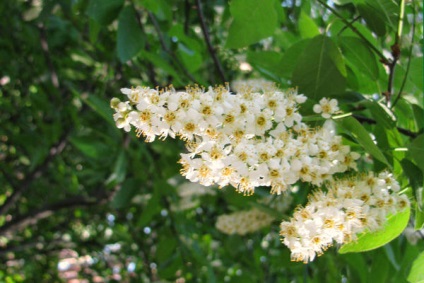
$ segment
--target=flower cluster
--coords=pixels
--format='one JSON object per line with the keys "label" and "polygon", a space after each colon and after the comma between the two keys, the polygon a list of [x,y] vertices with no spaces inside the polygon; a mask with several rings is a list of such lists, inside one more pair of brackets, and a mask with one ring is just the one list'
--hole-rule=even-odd
{"label": "flower cluster", "polygon": [[188,153],[181,154],[182,174],[191,181],[207,186],[216,184],[221,187],[231,185],[244,194],[252,194],[257,186],[271,186],[271,193],[280,193],[299,180],[319,185],[336,173],[357,167],[355,161],[360,154],[350,152],[350,147],[342,145],[340,136],[336,136],[333,127],[328,122],[323,128],[311,128],[302,122],[302,117],[298,111],[300,105],[306,100],[305,96],[298,94],[296,90],[281,91],[272,84],[264,83],[257,87],[246,85],[237,85],[237,95],[232,94],[227,87],[220,86],[206,90],[197,86],[189,87],[184,91],[177,91],[172,88],[163,90],[138,87],[134,89],[122,89],[123,93],[128,96],[129,101],[123,102],[116,98],[112,99],[111,105],[115,110],[114,118],[118,127],[128,131],[134,126],[139,135],[145,136],[147,142],[152,142],[155,138],[178,137],[186,142]]}
{"label": "flower cluster", "polygon": [[282,222],[280,234],[283,242],[291,251],[292,260],[305,262],[312,261],[316,255],[321,255],[334,242],[342,244],[355,240],[358,233],[377,230],[383,228],[386,219],[389,214],[394,214],[409,206],[408,198],[404,195],[398,195],[399,185],[393,177],[385,171],[376,176],[372,173],[355,178],[328,181],[326,192],[320,190],[311,195],[306,206],[297,208],[291,220]]}
{"label": "flower cluster", "polygon": [[254,209],[244,211],[240,211],[229,214],[222,215],[218,217],[216,224],[216,228],[223,233],[228,234],[234,234],[243,235],[257,231],[269,225],[276,219],[270,215],[256,208],[252,208]]}

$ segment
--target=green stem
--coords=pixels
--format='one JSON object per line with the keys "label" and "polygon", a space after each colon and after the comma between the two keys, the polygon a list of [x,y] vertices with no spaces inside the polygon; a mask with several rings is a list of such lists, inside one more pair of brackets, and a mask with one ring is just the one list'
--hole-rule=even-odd
{"label": "green stem", "polygon": [[318,0],[319,4],[320,3],[333,13],[336,16],[343,21],[343,23],[347,26],[365,42],[365,44],[369,46],[380,58],[382,63],[387,64],[389,63],[389,61],[383,54],[380,50],[379,50],[364,36],[348,21],[343,17],[334,9],[325,2],[321,0]]}
{"label": "green stem", "polygon": [[389,75],[387,91],[383,93],[385,96],[388,107],[393,108],[390,104],[393,90],[393,82],[395,69],[398,59],[399,61],[400,55],[400,40],[402,33],[405,4],[405,0],[401,0],[400,3],[400,7],[398,25],[397,31],[395,37],[395,41],[393,45],[391,46],[392,54],[393,59],[388,66],[389,68]]}
{"label": "green stem", "polygon": [[[399,41],[402,34],[403,26],[404,15],[405,7],[405,0],[401,0],[400,3],[399,19],[397,32],[395,42],[395,44],[399,44]],[[415,16],[415,13],[414,14]]]}
{"label": "green stem", "polygon": [[[414,43],[415,31],[416,15],[415,6],[413,2],[413,13],[412,28],[411,41],[409,49],[409,55],[405,73],[401,86],[395,99],[391,107],[392,108],[396,105],[399,100],[401,96],[406,83],[407,78],[409,73],[412,56],[412,52]],[[401,14],[399,18],[399,22],[397,36],[398,37],[400,38],[401,31],[403,26],[403,22],[404,8],[402,5],[402,3],[404,7],[404,1],[402,0],[401,3]],[[399,23],[402,22],[402,24]]]}

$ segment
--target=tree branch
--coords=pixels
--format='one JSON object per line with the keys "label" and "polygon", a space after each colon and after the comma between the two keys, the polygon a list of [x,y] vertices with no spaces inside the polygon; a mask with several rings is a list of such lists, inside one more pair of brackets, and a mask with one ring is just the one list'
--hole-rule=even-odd
{"label": "tree branch", "polygon": [[221,63],[219,61],[215,51],[211,43],[211,41],[207,28],[201,2],[200,0],[196,0],[196,3],[199,17],[202,31],[207,45],[208,50],[212,58],[219,75],[222,82],[223,83],[227,82]]}
{"label": "tree branch", "polygon": [[[17,189],[15,187],[13,193],[8,197],[0,208],[0,215],[5,215],[18,199],[30,186],[33,180],[39,177],[46,171],[49,164],[55,156],[60,154],[64,149],[67,143],[67,137],[68,133],[66,131],[62,136],[57,143],[50,148],[49,153],[43,162],[39,165],[30,173],[26,177]],[[12,186],[14,184],[9,184]]]}
{"label": "tree branch", "polygon": [[39,221],[48,217],[52,215],[56,212],[63,209],[68,209],[83,206],[100,205],[106,203],[113,194],[114,191],[108,193],[103,190],[101,190],[96,193],[90,197],[76,196],[72,198],[67,199],[51,204],[49,204],[41,208],[18,217],[14,218],[9,222],[0,227],[0,235],[10,235],[14,232],[28,226],[36,224]]}

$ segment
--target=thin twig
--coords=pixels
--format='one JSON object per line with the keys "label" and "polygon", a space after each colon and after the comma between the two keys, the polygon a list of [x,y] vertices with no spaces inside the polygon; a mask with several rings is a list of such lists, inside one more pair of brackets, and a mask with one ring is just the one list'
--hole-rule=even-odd
{"label": "thin twig", "polygon": [[348,21],[334,9],[325,2],[321,0],[318,0],[319,4],[320,3],[328,9],[336,16],[342,20],[344,24],[348,26],[351,30],[361,38],[365,43],[367,45],[380,57],[380,61],[384,64],[389,64],[389,61],[380,50],[379,50],[364,36]]}
{"label": "thin twig", "polygon": [[202,5],[200,0],[196,0],[196,3],[199,17],[202,31],[203,34],[207,45],[208,50],[213,60],[219,74],[220,78],[222,82],[223,83],[227,82],[222,66],[219,60],[211,43],[211,41],[207,28],[203,11]]}
{"label": "thin twig", "polygon": [[[355,18],[351,21],[350,20],[350,25],[353,25],[357,20],[361,19],[361,16],[358,16]],[[349,26],[347,25],[345,25],[338,33],[337,35],[339,35],[345,31]]]}
{"label": "thin twig", "polygon": [[[64,133],[57,143],[52,146],[50,150],[48,155],[41,164],[36,167],[32,172],[27,175],[23,182],[18,187],[14,189],[13,193],[9,196],[0,208],[0,215],[5,215],[14,204],[25,191],[29,188],[32,181],[41,176],[47,168],[50,163],[56,155],[58,155],[62,152],[65,147],[67,143],[67,137],[68,133]],[[14,184],[9,184],[12,186]]]}

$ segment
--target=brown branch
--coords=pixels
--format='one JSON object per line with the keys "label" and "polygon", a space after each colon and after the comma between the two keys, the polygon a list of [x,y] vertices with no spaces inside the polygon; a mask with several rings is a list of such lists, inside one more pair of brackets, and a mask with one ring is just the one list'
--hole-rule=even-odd
{"label": "brown branch", "polygon": [[208,50],[212,58],[219,75],[222,82],[223,83],[227,82],[222,66],[220,62],[212,45],[210,37],[207,28],[203,11],[202,5],[200,0],[196,0],[196,3],[199,17],[202,31],[203,34],[207,45]]}
{"label": "brown branch", "polygon": [[48,217],[52,215],[59,210],[68,209],[79,207],[97,205],[101,205],[107,202],[113,195],[115,191],[119,187],[115,187],[115,190],[107,192],[101,189],[91,196],[88,197],[78,196],[60,201],[52,204],[49,204],[43,207],[30,212],[21,216],[14,218],[10,221],[0,227],[0,235],[11,235],[15,232],[31,225],[35,224],[39,221]]}
{"label": "brown branch", "polygon": [[[55,156],[60,154],[64,149],[67,143],[67,133],[64,133],[57,143],[50,148],[49,153],[42,163],[35,168],[32,172],[28,174],[19,187],[15,188],[12,194],[8,197],[0,208],[0,215],[5,215],[25,191],[27,191],[33,181],[41,176],[47,169],[49,164]],[[14,184],[9,184],[12,186]]]}

